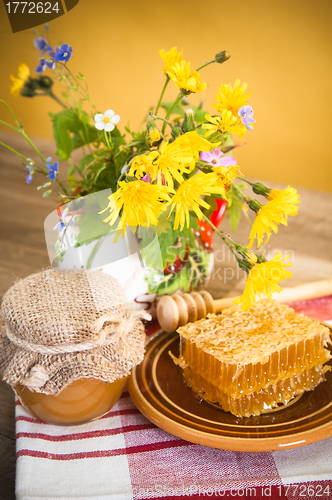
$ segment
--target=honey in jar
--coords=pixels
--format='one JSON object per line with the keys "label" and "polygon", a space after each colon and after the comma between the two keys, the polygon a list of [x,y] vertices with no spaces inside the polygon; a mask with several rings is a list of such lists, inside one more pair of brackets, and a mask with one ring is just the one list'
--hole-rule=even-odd
{"label": "honey in jar", "polygon": [[26,387],[19,384],[14,387],[15,391],[21,402],[33,416],[47,423],[52,424],[71,425],[85,423],[101,416],[110,411],[120,397],[127,382],[127,377],[125,377],[110,383],[95,379],[82,379],[74,381],[66,387],[59,393],[55,395],[48,395],[32,391]]}

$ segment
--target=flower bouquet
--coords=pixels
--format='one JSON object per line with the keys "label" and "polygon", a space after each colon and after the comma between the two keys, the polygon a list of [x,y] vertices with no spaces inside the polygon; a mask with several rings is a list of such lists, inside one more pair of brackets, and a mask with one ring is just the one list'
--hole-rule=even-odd
{"label": "flower bouquet", "polygon": [[[29,143],[38,156],[38,161],[31,160],[6,144],[0,143],[19,156],[27,173],[26,182],[30,184],[36,171],[46,177],[45,183],[37,187],[46,198],[55,192],[58,199],[58,221],[57,260],[61,261],[64,256],[64,235],[70,233],[74,246],[78,247],[92,243],[101,237],[113,236],[115,242],[130,230],[139,243],[148,272],[145,277],[147,292],[162,295],[180,290],[189,291],[206,283],[211,262],[212,236],[216,232],[232,252],[238,264],[248,275],[244,293],[237,301],[245,310],[254,303],[257,294],[270,297],[272,292],[281,290],[278,282],[292,275],[286,268],[290,266],[278,253],[268,262],[259,249],[265,235],[268,241],[272,231],[277,232],[279,224],[287,225],[287,215],[296,215],[299,196],[292,186],[282,191],[269,188],[260,183],[253,183],[245,178],[232,154],[236,141],[254,128],[253,108],[247,103],[251,93],[246,93],[247,84],[236,80],[234,85],[224,83],[217,89],[216,102],[212,104],[215,114],[207,114],[202,105],[192,107],[187,98],[192,94],[203,92],[207,85],[201,80],[200,71],[209,64],[222,64],[230,58],[229,52],[223,51],[194,71],[175,47],[168,51],[160,50],[165,81],[158,103],[150,108],[142,130],[137,131],[125,126],[125,135],[119,128],[120,116],[110,108],[101,113],[92,102],[84,74],[73,75],[68,64],[73,54],[72,47],[65,43],[53,49],[49,39],[46,25],[45,33],[35,33],[34,45],[38,53],[39,61],[33,76],[26,65],[20,64],[18,76],[12,77],[12,94],[31,98],[40,95],[47,95],[58,103],[60,108],[57,113],[50,113],[58,159],[45,158],[27,135],[22,124],[10,107],[1,100],[11,113],[13,124],[0,120],[1,124],[21,134]],[[247,247],[236,243],[233,238],[217,229],[225,210],[234,232],[241,216],[249,209],[255,213]],[[172,102],[164,102],[164,92],[170,84],[178,91]],[[54,79],[65,85],[61,98],[53,92]],[[79,202],[98,192],[99,196],[82,210]],[[254,196],[245,195],[245,186],[250,186]],[[155,256],[158,248],[161,256],[157,265]],[[256,239],[258,250],[251,250]],[[52,71],[51,76],[46,76],[45,71]],[[259,202],[254,195],[262,197]]]}

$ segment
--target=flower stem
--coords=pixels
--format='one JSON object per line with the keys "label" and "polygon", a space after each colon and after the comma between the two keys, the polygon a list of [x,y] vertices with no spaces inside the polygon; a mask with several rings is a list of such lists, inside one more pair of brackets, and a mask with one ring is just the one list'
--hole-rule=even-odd
{"label": "flower stem", "polygon": [[14,153],[22,158],[26,161],[27,161],[27,157],[26,157],[14,149],[2,142],[0,142],[0,146],[1,145],[5,147]]}
{"label": "flower stem", "polygon": [[126,174],[126,170],[124,170],[121,174],[117,181],[117,189],[119,188],[119,184],[125,176]]}
{"label": "flower stem", "polygon": [[16,131],[16,132],[20,133],[20,130],[17,128],[13,126],[2,120],[0,120],[0,124],[1,124],[11,129],[12,130]]}
{"label": "flower stem", "polygon": [[[232,186],[237,192],[244,200],[247,204],[250,200],[250,198],[246,196],[240,188],[234,183],[232,183]],[[246,180],[243,178],[241,178],[241,180]]]}
{"label": "flower stem", "polygon": [[68,193],[67,189],[66,189],[61,181],[57,180],[59,186],[60,186],[64,193],[67,197],[69,196]]}
{"label": "flower stem", "polygon": [[16,116],[10,106],[4,101],[0,99],[0,103],[6,106],[8,110],[9,110],[14,120],[14,121],[18,128],[20,124],[19,123],[16,117]]}
{"label": "flower stem", "polygon": [[19,132],[25,139],[38,155],[45,164],[46,164],[46,160],[45,159],[38,149],[29,138],[24,131],[23,128],[17,131],[19,131]]}
{"label": "flower stem", "polygon": [[71,166],[72,166],[81,178],[84,179],[84,175],[83,177],[81,170],[80,172],[79,166],[78,168],[72,159],[69,159],[68,161],[70,165]]}
{"label": "flower stem", "polygon": [[[61,248],[65,249],[65,245],[64,241],[65,235],[66,237],[67,230],[69,226],[72,222],[75,215],[76,214],[73,214],[68,222],[69,223],[63,223],[65,224],[65,228],[59,238],[59,246],[60,252],[62,251]],[[60,220],[62,220],[63,214],[59,215]],[[67,237],[67,241],[69,242],[69,237]]]}
{"label": "flower stem", "polygon": [[243,177],[243,178],[240,179],[242,180],[251,186],[252,186],[255,184],[251,182]]}
{"label": "flower stem", "polygon": [[73,79],[77,84],[79,86],[80,86],[84,93],[86,94],[87,90],[87,84],[85,81],[85,89],[73,74],[70,69],[69,69],[65,63],[61,63],[61,64],[67,71]]}
{"label": "flower stem", "polygon": [[45,90],[45,95],[47,95],[49,96],[65,109],[68,109],[66,105],[50,90],[46,91]]}
{"label": "flower stem", "polygon": [[119,153],[116,153],[113,157],[114,159],[121,154],[124,150],[128,149],[137,145],[140,145],[141,143],[141,141],[134,141],[132,142],[126,146],[125,146],[121,149],[122,150],[117,152]]}
{"label": "flower stem", "polygon": [[45,159],[37,148],[32,142],[26,134],[22,126],[20,126],[17,128],[13,126],[2,120],[0,120],[0,124],[2,124],[11,129],[17,132],[22,135],[25,139],[30,145],[38,155],[45,164],[46,162],[46,160]]}
{"label": "flower stem", "polygon": [[157,120],[157,119],[161,120],[167,124],[173,129],[174,129],[173,125],[166,119],[162,117],[154,116],[152,117]]}
{"label": "flower stem", "polygon": [[86,266],[86,270],[89,270],[91,267],[92,262],[101,244],[104,240],[105,237],[103,237],[99,239],[93,249],[88,259]]}
{"label": "flower stem", "polygon": [[204,219],[210,226],[216,234],[218,234],[221,238],[226,244],[229,248],[235,257],[238,259],[236,252],[234,248],[235,243],[230,236],[226,235],[225,234],[220,232],[217,228],[203,212],[203,217]]}
{"label": "flower stem", "polygon": [[112,144],[111,134],[108,135],[104,129],[104,135],[107,147],[111,150],[112,149],[111,142]]}
{"label": "flower stem", "polygon": [[205,67],[211,64],[216,62],[216,60],[214,59],[204,64],[195,71],[199,71]]}
{"label": "flower stem", "polygon": [[96,112],[97,110],[97,109],[95,105],[92,101],[88,93],[88,87],[86,81],[85,82],[85,89],[83,86],[73,74],[70,70],[65,63],[61,63],[62,67],[66,70],[71,77],[73,79],[77,86],[77,92],[79,86],[82,90],[83,95],[86,100],[88,100]]}
{"label": "flower stem", "polygon": [[168,75],[166,75],[166,80],[160,96],[156,109],[155,114],[157,114],[162,101],[162,99],[168,84],[170,79]]}
{"label": "flower stem", "polygon": [[[178,102],[182,99],[183,95],[183,94],[181,91],[179,94],[168,111],[168,113],[166,115],[165,120],[167,120],[170,116],[172,112],[172,111]],[[166,126],[166,122],[164,122],[162,130],[162,134],[164,134]]]}

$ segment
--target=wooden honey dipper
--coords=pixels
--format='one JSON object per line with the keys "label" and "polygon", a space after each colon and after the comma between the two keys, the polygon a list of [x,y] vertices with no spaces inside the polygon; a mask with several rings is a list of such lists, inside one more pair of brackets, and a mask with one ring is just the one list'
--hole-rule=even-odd
{"label": "wooden honey dipper", "polygon": [[[175,331],[179,327],[206,317],[208,313],[220,313],[223,309],[233,306],[233,302],[236,297],[228,297],[216,300],[205,290],[200,292],[196,292],[180,294],[175,294],[171,296],[166,295],[160,298],[157,305],[157,319],[162,329],[167,332]],[[282,292],[273,294],[272,298],[278,302],[283,303],[320,297],[332,294],[332,279],[328,279],[299,285],[283,289]]]}

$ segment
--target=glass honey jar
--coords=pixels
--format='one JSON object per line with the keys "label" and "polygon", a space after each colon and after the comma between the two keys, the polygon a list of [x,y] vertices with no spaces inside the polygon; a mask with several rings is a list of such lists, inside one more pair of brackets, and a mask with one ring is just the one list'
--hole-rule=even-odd
{"label": "glass honey jar", "polygon": [[127,382],[127,376],[113,382],[105,382],[95,379],[82,379],[74,381],[66,387],[59,393],[55,395],[49,395],[32,391],[26,387],[19,384],[14,387],[16,393],[24,407],[35,417],[49,424],[68,425],[72,425],[85,423],[95,419],[109,412],[119,399]]}
{"label": "glass honey jar", "polygon": [[33,416],[49,424],[70,425],[85,423],[106,414],[119,399],[133,367],[144,359],[145,329],[140,317],[141,312],[135,312],[125,303],[121,287],[114,278],[99,271],[87,271],[83,270],[64,272],[47,270],[16,282],[4,295],[0,312],[0,374],[13,388],[21,402]]}

